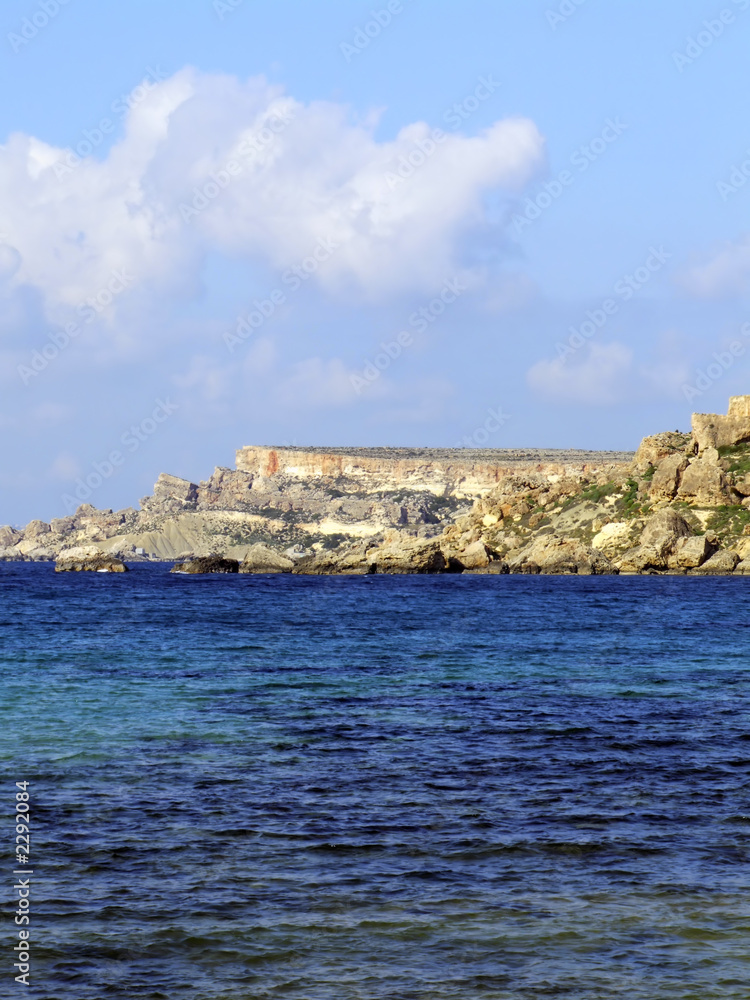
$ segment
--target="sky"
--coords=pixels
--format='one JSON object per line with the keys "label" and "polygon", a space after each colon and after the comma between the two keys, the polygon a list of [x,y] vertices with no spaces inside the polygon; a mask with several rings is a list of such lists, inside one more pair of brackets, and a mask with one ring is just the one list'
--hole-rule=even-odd
{"label": "sky", "polygon": [[199,482],[246,444],[634,449],[645,434],[690,427],[690,412],[726,412],[727,396],[750,392],[750,69],[750,0],[378,0],[127,0],[4,0],[0,19],[0,524],[63,516],[84,500],[102,508],[136,506],[163,471]]}

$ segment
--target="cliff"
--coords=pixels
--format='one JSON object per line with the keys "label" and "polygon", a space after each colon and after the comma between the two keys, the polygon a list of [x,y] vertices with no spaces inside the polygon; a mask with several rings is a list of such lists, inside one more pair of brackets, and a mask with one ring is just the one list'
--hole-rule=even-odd
{"label": "cliff", "polygon": [[424,535],[435,534],[471,509],[473,503],[515,476],[534,475],[552,481],[589,479],[626,471],[632,460],[632,453],[602,453],[579,451],[404,449],[310,449],[246,447],[237,451],[237,469],[217,468],[208,479],[196,484],[165,473],[159,476],[152,495],[141,499],[140,510],[99,511],[85,503],[70,517],[30,523],[22,533],[0,527],[0,559],[51,559],[67,547],[94,544],[125,558],[179,559],[191,553],[204,555],[216,552],[241,559],[253,544],[263,543],[300,553],[332,548],[350,539],[374,537],[394,528]]}
{"label": "cliff", "polygon": [[219,468],[199,484],[163,473],[138,510],[101,511],[83,503],[70,517],[31,522],[23,531],[0,527],[0,559],[51,559],[78,546],[130,560],[214,555],[243,560],[248,571],[343,572],[745,572],[750,565],[750,397],[732,397],[727,415],[694,414],[692,435],[672,432],[645,437],[636,453],[574,451],[243,447],[237,452],[236,469]]}
{"label": "cliff", "polygon": [[541,471],[545,474],[559,476],[592,473],[608,465],[628,466],[633,453],[575,451],[370,448],[335,449],[331,448],[273,448],[249,446],[236,451],[236,468],[262,480],[280,477],[287,482],[309,483],[314,480],[334,479],[352,491],[370,493],[407,489],[419,492],[473,499],[490,491],[509,475]]}

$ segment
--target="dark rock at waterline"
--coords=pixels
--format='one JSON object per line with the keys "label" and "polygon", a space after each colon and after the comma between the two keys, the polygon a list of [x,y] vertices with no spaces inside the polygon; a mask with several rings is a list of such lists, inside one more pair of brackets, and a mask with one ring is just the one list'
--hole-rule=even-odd
{"label": "dark rock at waterline", "polygon": [[208,556],[206,557],[196,557],[187,561],[176,564],[170,572],[184,574],[239,573],[239,561],[235,559],[230,559],[217,556]]}

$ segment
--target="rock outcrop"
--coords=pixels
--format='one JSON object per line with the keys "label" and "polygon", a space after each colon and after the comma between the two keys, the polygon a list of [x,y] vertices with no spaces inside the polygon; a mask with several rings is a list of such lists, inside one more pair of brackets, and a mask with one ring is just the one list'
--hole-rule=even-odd
{"label": "rock outcrop", "polygon": [[318,553],[299,562],[293,570],[298,574],[359,574],[431,574],[451,571],[452,567],[442,551],[439,538],[428,539],[391,535],[379,544],[363,543],[345,546],[338,550]]}
{"label": "rock outcrop", "polygon": [[731,550],[723,550],[711,556],[700,568],[697,572],[708,575],[725,575],[733,572],[740,561],[738,554]]}
{"label": "rock outcrop", "polygon": [[580,541],[559,536],[554,533],[535,539],[509,559],[508,566],[511,573],[569,575],[612,575],[619,571],[600,551],[585,545]]}
{"label": "rock outcrop", "polygon": [[175,564],[170,572],[181,574],[224,574],[239,573],[239,561],[232,559],[228,559],[217,556],[192,558]]}
{"label": "rock outcrop", "polygon": [[690,462],[684,453],[677,452],[668,455],[656,463],[649,490],[650,498],[655,501],[670,500],[676,496],[681,485],[682,477]]}
{"label": "rock outcrop", "polygon": [[697,451],[701,453],[707,448],[718,448],[733,446],[750,440],[750,395],[730,397],[727,415],[696,413],[692,415],[692,427],[693,437]]}
{"label": "rock outcrop", "polygon": [[719,454],[715,448],[709,447],[703,451],[701,457],[692,459],[681,474],[676,495],[678,499],[705,506],[713,506],[727,504],[733,502],[726,476],[719,463]]}
{"label": "rock outcrop", "polygon": [[274,550],[268,546],[261,543],[257,543],[249,548],[239,568],[240,573],[287,573],[292,571],[296,562],[291,558]]}
{"label": "rock outcrop", "polygon": [[4,526],[0,526],[0,547],[4,549],[14,547],[23,539],[23,533],[15,529],[10,526],[6,525]]}
{"label": "rock outcrop", "polygon": [[692,447],[691,435],[676,431],[674,432],[665,432],[645,437],[636,451],[633,462],[634,470],[639,474],[645,473],[650,466],[658,466],[666,457],[685,451],[688,447]]}
{"label": "rock outcrop", "polygon": [[120,560],[110,555],[106,555],[94,548],[85,549],[79,548],[64,551],[58,556],[55,566],[55,572],[83,572],[118,573],[127,572],[127,566]]}
{"label": "rock outcrop", "polygon": [[692,529],[685,519],[676,511],[671,508],[667,508],[660,511],[647,520],[638,545],[624,553],[618,563],[619,570],[624,573],[642,573],[654,570],[666,570],[669,566],[669,560],[680,542],[692,536]]}

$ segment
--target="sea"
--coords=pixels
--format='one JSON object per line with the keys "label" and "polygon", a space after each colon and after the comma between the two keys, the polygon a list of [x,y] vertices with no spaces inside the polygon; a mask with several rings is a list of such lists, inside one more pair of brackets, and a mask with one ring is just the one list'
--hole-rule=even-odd
{"label": "sea", "polygon": [[[346,577],[170,575],[168,565],[136,565],[126,575],[55,573],[51,564],[0,563],[0,829],[4,904],[0,942],[0,997],[52,1000],[501,1000],[667,1000],[747,1000],[750,990],[750,580],[728,578],[668,577],[384,576]],[[17,803],[28,802],[29,863],[15,855]],[[29,985],[16,981],[18,955],[27,954]]]}

